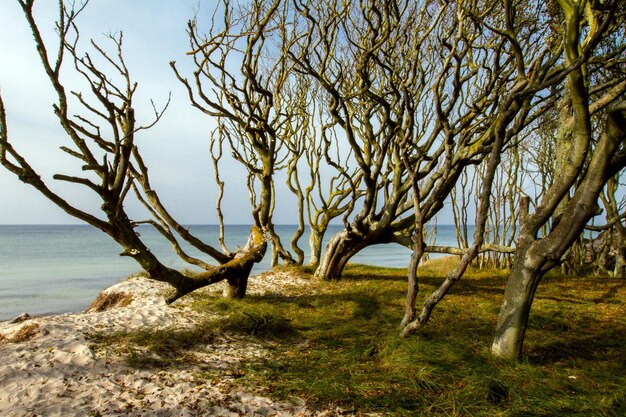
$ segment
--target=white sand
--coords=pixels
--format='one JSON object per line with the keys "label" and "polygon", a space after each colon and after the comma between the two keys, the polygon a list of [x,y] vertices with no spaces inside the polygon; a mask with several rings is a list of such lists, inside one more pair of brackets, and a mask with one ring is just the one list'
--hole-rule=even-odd
{"label": "white sand", "polygon": [[[166,285],[143,278],[133,277],[106,290],[107,294],[120,292],[133,295],[133,300],[129,305],[104,311],[33,318],[19,323],[0,322],[0,416],[260,416],[322,416],[349,415],[337,409],[313,410],[298,398],[289,403],[274,401],[258,393],[241,391],[228,375],[228,369],[233,369],[242,361],[270,355],[263,347],[246,338],[221,338],[191,352],[197,359],[185,369],[141,370],[127,366],[123,353],[116,352],[115,346],[97,352],[92,349],[93,343],[87,339],[87,334],[135,329],[181,328],[193,326],[198,317],[185,305],[184,298],[173,307],[165,305],[163,295],[168,290]],[[262,293],[287,288],[304,290],[311,282],[277,273],[251,279],[249,292]],[[216,370],[220,377],[210,380],[197,377],[197,373],[207,369]]]}

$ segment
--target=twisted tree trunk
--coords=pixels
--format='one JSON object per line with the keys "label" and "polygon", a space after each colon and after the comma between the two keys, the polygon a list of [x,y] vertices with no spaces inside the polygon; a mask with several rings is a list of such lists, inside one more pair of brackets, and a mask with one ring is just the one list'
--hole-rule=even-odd
{"label": "twisted tree trunk", "polygon": [[623,146],[626,139],[626,102],[621,102],[610,111],[604,132],[594,150],[588,167],[571,200],[563,212],[560,220],[547,236],[540,239],[536,239],[537,223],[537,212],[527,218],[522,224],[518,241],[518,250],[508,279],[492,346],[492,353],[497,357],[509,360],[517,360],[520,356],[531,307],[538,284],[545,273],[560,263],[560,259],[577,238],[590,218],[595,214],[599,195],[606,182],[626,163]]}
{"label": "twisted tree trunk", "polygon": [[373,236],[370,234],[364,236],[360,236],[355,233],[348,230],[344,230],[332,237],[330,241],[327,245],[325,254],[321,263],[315,272],[315,276],[325,280],[331,280],[340,279],[344,269],[351,258],[364,248],[377,243],[386,243],[378,241],[378,236]]}
{"label": "twisted tree trunk", "polygon": [[235,298],[243,298],[246,293],[248,279],[254,264],[262,260],[267,248],[265,237],[259,228],[255,226],[252,229],[247,243],[232,259],[206,271],[195,274],[186,274],[177,270],[169,268],[161,263],[158,259],[147,247],[136,233],[132,223],[123,213],[109,218],[114,228],[110,236],[125,249],[120,255],[131,257],[148,273],[150,278],[167,283],[174,287],[174,292],[165,300],[168,304],[193,291],[206,286],[227,280],[228,286],[224,293],[224,297]]}

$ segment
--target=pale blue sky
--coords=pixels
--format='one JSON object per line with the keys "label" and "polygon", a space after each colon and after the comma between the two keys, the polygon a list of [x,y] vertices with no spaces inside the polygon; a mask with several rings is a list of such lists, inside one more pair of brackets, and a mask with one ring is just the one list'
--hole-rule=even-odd
{"label": "pale blue sky", "polygon": [[[208,151],[208,137],[212,122],[190,106],[184,92],[167,63],[174,59],[184,68],[187,46],[186,23],[193,15],[199,0],[158,1],[132,0],[92,0],[78,20],[84,48],[90,38],[106,46],[105,33],[123,31],[125,57],[132,76],[140,83],[135,102],[139,120],[149,121],[151,114],[150,98],[161,104],[166,103],[168,92],[172,91],[172,102],[162,121],[154,128],[141,134],[137,139],[151,169],[153,184],[173,211],[185,223],[215,223],[214,203],[216,194]],[[10,138],[16,148],[26,154],[45,179],[57,171],[70,172],[75,163],[57,148],[67,141],[51,111],[54,97],[36,55],[31,35],[16,0],[1,0],[0,11],[0,86],[7,110]],[[57,223],[72,223],[76,221],[2,168],[0,172],[0,224]],[[227,182],[226,220],[230,223],[248,223],[250,210],[240,168],[235,165],[225,166],[223,175]],[[36,14],[50,41],[54,40],[53,25],[57,15],[57,1],[40,0],[35,3]],[[81,206],[95,213],[99,204],[89,193],[79,193],[80,187],[50,181],[55,189],[72,201],[79,201]],[[213,1],[203,1],[200,9],[207,14],[212,8]]]}
{"label": "pale blue sky", "polygon": [[[208,17],[216,3],[211,0],[152,0],[92,0],[78,21],[83,47],[88,48],[87,41],[92,38],[102,45],[107,45],[106,33],[123,31],[125,57],[132,76],[140,83],[135,102],[139,121],[149,121],[152,114],[150,100],[163,104],[171,90],[172,102],[162,121],[151,130],[142,132],[136,140],[151,170],[152,184],[178,219],[184,223],[216,223],[215,205],[216,191],[208,149],[208,137],[213,122],[190,106],[185,91],[175,78],[168,64],[172,60],[176,60],[183,73],[191,73],[185,70],[187,44],[186,24],[200,5],[200,16]],[[60,183],[51,179],[54,172],[79,173],[79,165],[57,148],[68,143],[51,111],[54,96],[38,60],[31,35],[16,0],[0,0],[0,86],[7,110],[10,139],[59,193],[82,208],[96,214],[101,203],[82,187]],[[63,212],[30,187],[20,182],[6,170],[0,168],[0,224],[65,224],[79,222]],[[227,223],[249,223],[251,218],[247,191],[242,170],[236,163],[224,164],[221,175],[227,182],[224,210]],[[36,15],[49,40],[54,41],[53,26],[57,16],[57,1],[39,0],[35,2]],[[274,219],[275,224],[291,224],[296,222],[293,210],[295,202],[286,188],[280,191]],[[140,218],[138,207],[129,201],[127,208],[133,217]],[[451,223],[451,215],[442,213],[439,217],[440,224]],[[64,80],[71,81],[69,71]]]}

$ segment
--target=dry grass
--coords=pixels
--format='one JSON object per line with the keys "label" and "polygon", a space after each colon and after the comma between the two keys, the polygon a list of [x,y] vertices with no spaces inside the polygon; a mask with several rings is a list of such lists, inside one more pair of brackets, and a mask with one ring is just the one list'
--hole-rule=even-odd
{"label": "dry grass", "polygon": [[102,292],[98,296],[92,303],[84,312],[100,312],[112,309],[113,308],[119,308],[127,306],[132,302],[133,298],[131,294],[120,292],[109,293]]}
{"label": "dry grass", "polygon": [[33,338],[38,332],[39,328],[39,324],[36,323],[24,324],[16,333],[6,336],[0,336],[0,344],[15,343],[19,343],[27,341]]}

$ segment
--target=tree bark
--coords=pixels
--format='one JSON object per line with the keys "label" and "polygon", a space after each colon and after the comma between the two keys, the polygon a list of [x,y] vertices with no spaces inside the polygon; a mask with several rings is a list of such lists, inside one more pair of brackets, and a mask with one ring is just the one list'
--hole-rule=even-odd
{"label": "tree bark", "polygon": [[376,243],[368,236],[362,238],[347,230],[344,230],[333,236],[327,245],[325,254],[322,262],[316,270],[315,275],[323,280],[333,280],[340,279],[346,265],[353,256],[366,247]]}
{"label": "tree bark", "polygon": [[513,264],[506,288],[492,345],[492,352],[496,357],[517,360],[522,348],[528,320],[535,292],[541,277],[537,271],[525,265],[524,260],[528,260],[530,264],[542,263],[532,255],[527,254],[527,249],[517,249],[520,251]]}
{"label": "tree bark", "polygon": [[308,265],[311,268],[317,269],[320,263],[322,248],[322,244],[323,236],[316,228],[311,228],[310,231],[309,241],[310,253],[310,259]]}
{"label": "tree bark", "polygon": [[414,320],[417,312],[416,307],[416,301],[419,290],[419,282],[417,276],[417,270],[422,258],[424,254],[423,236],[416,239],[415,246],[411,256],[407,272],[407,294],[405,302],[405,313],[399,328],[404,329],[410,322]]}
{"label": "tree bark", "polygon": [[609,111],[605,128],[592,154],[588,167],[573,196],[565,209],[559,222],[543,239],[536,239],[536,233],[540,226],[537,222],[537,211],[526,219],[521,226],[516,257],[508,279],[492,346],[492,353],[497,357],[508,360],[516,360],[520,357],[530,311],[537,286],[545,273],[559,264],[561,258],[580,234],[586,224],[595,213],[600,192],[608,180],[625,165],[623,150],[618,151],[626,139],[626,102],[621,102]]}
{"label": "tree bark", "polygon": [[192,275],[184,274],[176,270],[167,267],[160,262],[144,244],[133,229],[131,221],[117,218],[113,224],[116,226],[116,233],[112,236],[119,244],[125,248],[121,255],[132,257],[149,274],[150,278],[167,283],[174,287],[174,292],[165,300],[168,304],[200,288],[217,283],[224,280],[228,281],[228,286],[224,293],[224,297],[235,298],[243,298],[246,292],[249,275],[254,264],[262,260],[268,247],[264,236],[258,227],[253,227],[247,243],[231,260],[207,271]]}
{"label": "tree bark", "polygon": [[227,286],[225,289],[223,294],[225,298],[237,299],[241,299],[245,297],[246,293],[249,275],[253,266],[253,262],[247,262],[242,266],[240,275],[234,276],[227,279]]}
{"label": "tree bark", "polygon": [[[624,102],[620,102],[607,109],[607,120],[597,145],[592,149],[592,128],[589,95],[583,69],[576,66],[567,76],[567,88],[568,100],[562,111],[561,122],[557,137],[556,177],[533,214],[528,216],[521,224],[518,242],[518,251],[507,284],[492,345],[492,353],[497,357],[509,360],[516,360],[520,357],[529,315],[537,285],[545,273],[560,262],[562,256],[579,236],[585,225],[595,213],[599,194],[606,183],[624,163],[617,151],[625,137]],[[559,1],[565,16],[564,56],[566,64],[573,65],[581,56],[581,22],[583,18],[583,11],[578,4]],[[556,213],[558,217],[548,233],[539,240],[536,234]],[[570,193],[576,184],[574,196],[569,200]],[[584,163],[589,160],[586,172]]]}

